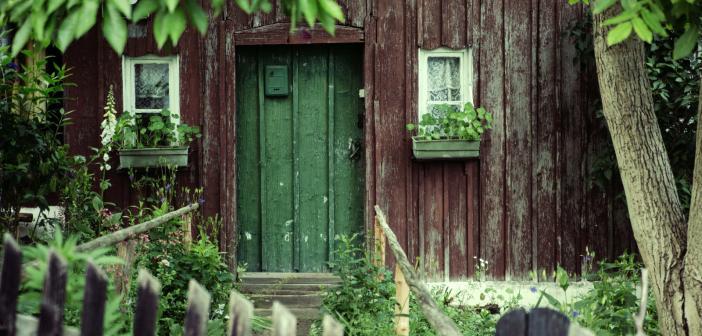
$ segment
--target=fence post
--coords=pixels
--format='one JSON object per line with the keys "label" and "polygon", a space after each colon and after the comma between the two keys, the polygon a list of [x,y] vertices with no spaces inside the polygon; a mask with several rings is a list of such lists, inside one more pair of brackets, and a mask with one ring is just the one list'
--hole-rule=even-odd
{"label": "fence post", "polygon": [[0,331],[9,336],[14,336],[16,332],[16,310],[19,293],[21,274],[21,260],[22,258],[20,248],[14,240],[9,234],[5,234],[4,239],[4,251],[2,269],[2,273],[0,276]]}
{"label": "fence post", "polygon": [[85,278],[85,287],[83,299],[83,303],[81,317],[81,325],[80,336],[99,336],[103,335],[104,325],[104,316],[107,297],[107,289],[108,281],[106,276],[103,271],[96,266],[92,262],[88,262]]}
{"label": "fence post", "polygon": [[395,317],[395,327],[396,335],[401,336],[408,336],[410,333],[410,328],[409,311],[410,313],[409,298],[410,290],[403,273],[398,264],[395,268],[395,274],[396,296]]}
{"label": "fence post", "polygon": [[205,336],[207,333],[207,324],[209,317],[209,312],[211,296],[198,282],[192,279],[189,281],[188,300],[188,306],[185,317],[185,336]]}
{"label": "fence post", "polygon": [[145,269],[140,269],[138,274],[137,303],[133,325],[133,336],[151,336],[155,335],[156,327],[156,322],[160,290],[160,282],[155,278]]}
{"label": "fence post", "polygon": [[42,301],[40,307],[39,321],[37,335],[40,336],[59,336],[63,335],[63,313],[65,301],[65,290],[67,279],[67,262],[53,250],[50,250],[49,255],[47,272],[45,276],[43,290]]}
{"label": "fence post", "polygon": [[248,300],[236,291],[232,290],[230,294],[229,306],[230,318],[228,325],[228,336],[249,336],[251,333],[251,320],[253,313],[253,304]]}
{"label": "fence post", "polygon": [[343,336],[343,325],[337,321],[329,315],[324,315],[323,319],[322,324],[323,331],[322,336]]}
{"label": "fence post", "polygon": [[384,267],[386,263],[386,242],[385,235],[377,217],[374,217],[374,253],[373,262],[375,266],[380,267]]}
{"label": "fence post", "polygon": [[272,336],[295,336],[296,334],[297,318],[285,307],[279,301],[274,301],[272,309]]}

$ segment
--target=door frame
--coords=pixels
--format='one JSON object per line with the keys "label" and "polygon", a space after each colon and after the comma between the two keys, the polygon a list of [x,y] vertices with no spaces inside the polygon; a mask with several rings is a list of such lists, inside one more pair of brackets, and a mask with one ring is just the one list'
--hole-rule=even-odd
{"label": "door frame", "polygon": [[[374,217],[373,208],[375,201],[375,166],[376,160],[374,118],[375,107],[379,103],[374,100],[373,92],[375,44],[365,36],[374,37],[375,29],[367,18],[364,28],[336,25],[336,36],[330,36],[319,26],[299,30],[297,34],[290,34],[290,23],[278,23],[236,32],[231,21],[226,21],[226,26],[220,30],[225,36],[221,47],[224,59],[224,68],[220,75],[223,84],[220,93],[224,97],[236,97],[236,46],[322,44],[362,44],[362,55],[364,102],[364,125],[363,146],[365,163],[364,172],[365,191],[363,196],[364,210],[364,220],[363,229],[366,251],[371,248]],[[220,152],[226,168],[220,176],[220,211],[224,211],[223,222],[224,234],[220,234],[220,246],[228,255],[228,265],[231,271],[236,273],[238,262],[237,250],[239,241],[237,203],[238,186],[236,182],[237,171],[236,116],[237,107],[235,99],[220,99],[220,109],[223,120],[219,129],[219,136],[224,142]]]}

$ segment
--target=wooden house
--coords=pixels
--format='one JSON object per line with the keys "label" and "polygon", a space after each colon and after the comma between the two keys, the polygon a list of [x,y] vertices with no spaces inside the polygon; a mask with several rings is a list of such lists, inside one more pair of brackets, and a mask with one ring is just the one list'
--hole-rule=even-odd
{"label": "wooden house", "polygon": [[[250,271],[287,272],[326,272],[337,235],[372,232],[374,204],[381,205],[411,260],[416,260],[430,280],[457,280],[472,277],[477,257],[488,261],[491,279],[526,279],[532,271],[553,270],[558,263],[574,273],[580,271],[586,247],[605,258],[635,248],[626,220],[610,204],[614,198],[590,187],[587,178],[591,155],[609,136],[595,116],[589,97],[596,88],[594,69],[577,65],[577,50],[566,32],[570,25],[585,17],[585,9],[559,0],[340,0],[347,19],[331,37],[318,27],[290,31],[289,20],[278,5],[269,13],[247,15],[230,4],[202,36],[189,27],[176,47],[157,50],[148,22],[130,26],[128,44],[123,56],[117,55],[95,30],[73,44],[64,57],[77,87],[66,90],[75,123],[66,130],[66,139],[76,151],[86,153],[98,143],[100,121],[108,87],[113,84],[120,110],[139,109],[137,85],[149,85],[149,75],[168,80],[168,104],[185,122],[201,126],[204,135],[190,150],[190,165],[178,173],[181,181],[204,187],[204,213],[221,215],[220,243],[234,262],[247,264]],[[460,161],[414,161],[410,135],[404,125],[413,122],[437,100],[456,103],[470,101],[489,110],[495,116],[494,128],[483,138],[479,158]],[[109,198],[122,206],[132,201],[127,174],[116,172]]]}

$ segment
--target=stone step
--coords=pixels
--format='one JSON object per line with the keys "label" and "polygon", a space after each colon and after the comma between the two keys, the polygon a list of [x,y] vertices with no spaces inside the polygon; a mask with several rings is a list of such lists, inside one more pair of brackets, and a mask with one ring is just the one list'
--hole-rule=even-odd
{"label": "stone step", "polygon": [[341,282],[340,278],[330,273],[281,273],[259,272],[250,272],[244,274],[241,278],[241,282],[245,284],[324,284],[336,284]]}
{"label": "stone step", "polygon": [[277,301],[284,305],[289,309],[300,308],[312,308],[319,309],[322,302],[322,297],[319,292],[314,294],[292,295],[287,294],[281,295],[260,295],[256,294],[248,296],[256,308],[272,308],[273,302]]}
{"label": "stone step", "polygon": [[339,284],[270,284],[248,283],[240,283],[240,292],[248,294],[274,294],[278,293],[283,294],[293,294],[298,293],[302,294],[320,292],[330,288],[337,287]]}
{"label": "stone step", "polygon": [[[320,309],[318,308],[288,308],[291,313],[299,320],[297,321],[304,320],[315,320],[321,316]],[[253,313],[257,316],[268,317],[272,316],[272,308],[256,308]]]}

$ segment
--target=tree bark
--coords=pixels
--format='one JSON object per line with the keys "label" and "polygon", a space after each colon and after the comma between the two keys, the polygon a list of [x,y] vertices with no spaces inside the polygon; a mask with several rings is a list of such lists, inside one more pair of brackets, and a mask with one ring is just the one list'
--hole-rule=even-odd
{"label": "tree bark", "polygon": [[698,108],[698,121],[696,133],[696,146],[692,188],[692,194],[688,226],[687,238],[689,243],[687,247],[687,253],[685,257],[685,264],[684,281],[686,297],[685,305],[686,315],[688,318],[688,328],[691,335],[702,335],[702,323],[701,319],[702,311],[702,118],[702,85],[700,85]]}
{"label": "tree bark", "polygon": [[684,261],[686,250],[686,223],[678,197],[670,164],[654,111],[650,83],[645,67],[645,53],[643,43],[634,37],[613,46],[608,46],[606,40],[610,26],[603,26],[603,21],[622,10],[617,5],[605,12],[594,16],[595,54],[600,89],[604,113],[611,135],[627,200],[629,214],[634,234],[644,263],[649,270],[658,313],[660,330],[665,335],[688,335],[688,326],[685,314]]}

